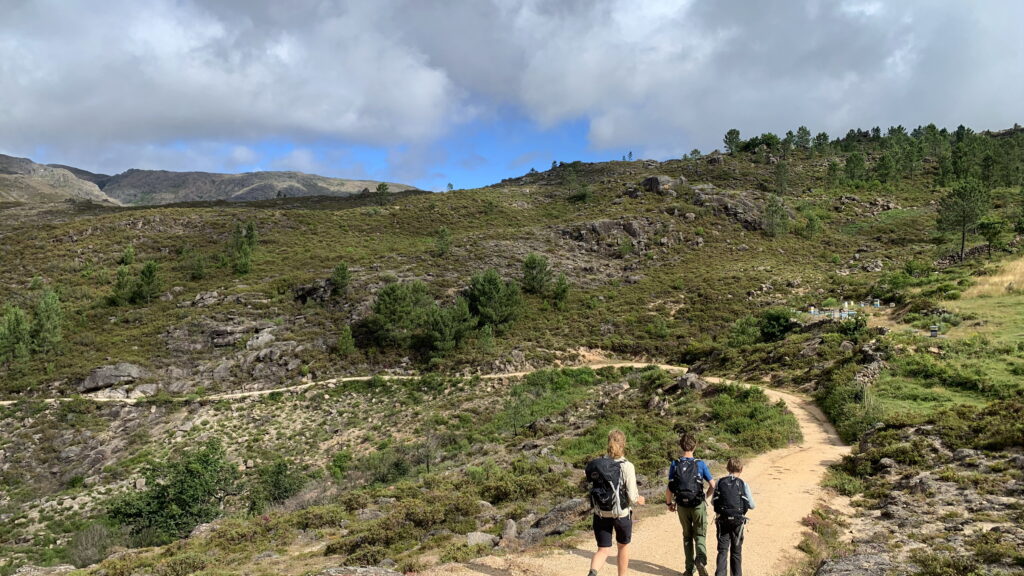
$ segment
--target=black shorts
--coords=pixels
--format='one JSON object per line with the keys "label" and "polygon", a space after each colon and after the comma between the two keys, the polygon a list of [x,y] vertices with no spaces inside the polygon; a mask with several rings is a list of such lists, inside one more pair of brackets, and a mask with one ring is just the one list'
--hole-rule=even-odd
{"label": "black shorts", "polygon": [[617,518],[604,518],[597,515],[593,515],[593,529],[597,543],[598,548],[607,548],[612,546],[612,533],[614,530],[616,542],[624,545],[630,543],[632,534],[632,512],[628,516]]}

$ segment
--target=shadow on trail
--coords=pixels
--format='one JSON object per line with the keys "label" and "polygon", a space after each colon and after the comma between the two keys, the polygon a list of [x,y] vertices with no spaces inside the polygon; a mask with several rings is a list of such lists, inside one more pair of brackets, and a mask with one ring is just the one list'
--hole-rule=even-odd
{"label": "shadow on trail", "polygon": [[[680,570],[674,570],[664,566],[641,560],[637,560],[631,558],[629,562],[629,570],[654,576],[680,576]],[[593,556],[593,552],[576,548],[569,551],[575,555],[589,559]],[[617,555],[610,555],[607,559],[607,565],[613,570],[617,561]],[[683,562],[682,554],[680,551],[680,566]]]}

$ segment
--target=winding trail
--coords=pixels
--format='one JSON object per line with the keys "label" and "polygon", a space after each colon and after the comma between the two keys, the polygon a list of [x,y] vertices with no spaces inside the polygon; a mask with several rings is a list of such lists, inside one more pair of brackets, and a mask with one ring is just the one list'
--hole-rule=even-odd
{"label": "winding trail", "polygon": [[[790,393],[764,388],[766,395],[773,400],[785,402],[797,419],[803,436],[801,443],[760,455],[747,463],[742,477],[750,484],[758,508],[750,511],[744,548],[744,569],[746,573],[765,576],[783,573],[797,561],[799,554],[796,548],[805,530],[801,522],[826,495],[819,485],[827,467],[849,451],[825,416],[808,398]],[[595,546],[590,533],[579,536],[568,550],[530,552],[524,555],[488,556],[466,564],[447,564],[430,569],[423,576],[580,576],[586,574]],[[683,568],[681,531],[676,515],[664,509],[660,496],[652,499],[645,512],[657,511],[651,515],[642,514],[635,526],[630,565],[631,572],[652,576],[678,576]],[[370,379],[371,375],[322,380],[280,388],[207,395],[200,400],[213,402],[262,396],[277,392],[300,392],[314,387]],[[574,367],[641,367],[654,365],[671,372],[684,372],[686,367],[638,362],[591,361]],[[707,546],[710,572],[715,569],[716,547],[713,523],[709,523]],[[480,375],[486,379],[524,377],[528,372]],[[136,404],[140,399],[97,399],[105,403]],[[602,572],[606,575],[614,574],[615,559],[613,555]],[[416,377],[381,375],[390,379],[407,379]],[[56,403],[67,398],[48,398],[43,402]],[[0,406],[11,405],[16,401],[0,401]],[[724,380],[708,377],[707,381],[720,382]]]}
{"label": "winding trail", "polygon": [[[790,393],[764,389],[770,399],[784,401],[797,418],[804,439],[801,443],[760,455],[747,463],[742,476],[750,485],[758,508],[750,511],[743,552],[745,573],[761,576],[782,574],[799,560],[800,554],[796,548],[805,530],[801,522],[826,495],[819,484],[828,465],[838,460],[849,451],[825,416],[809,399]],[[463,565],[443,565],[426,572],[428,576],[581,576],[587,573],[591,555],[597,549],[589,532],[575,540],[569,550],[529,553],[521,556],[485,557]],[[651,516],[641,517],[634,527],[633,542],[630,547],[630,573],[654,576],[678,576],[683,569],[682,534],[676,514],[666,511],[659,496],[647,505],[659,512]],[[713,574],[716,562],[716,546],[713,522],[709,522],[707,542],[708,570]],[[601,573],[607,576],[615,573],[615,558],[613,554]],[[680,369],[672,366],[661,366],[667,369]],[[722,379],[707,378],[712,383]]]}

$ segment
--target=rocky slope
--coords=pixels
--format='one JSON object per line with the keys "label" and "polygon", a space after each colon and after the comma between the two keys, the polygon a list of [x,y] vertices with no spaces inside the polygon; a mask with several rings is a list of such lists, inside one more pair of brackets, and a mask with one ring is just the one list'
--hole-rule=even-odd
{"label": "rocky slope", "polygon": [[19,158],[0,154],[0,201],[36,203],[47,203],[77,200],[117,204],[118,202],[104,194],[96,184],[79,178],[76,174],[62,167],[49,166],[37,164],[26,158]]}
{"label": "rocky slope", "polygon": [[[150,205],[202,201],[247,201],[314,196],[348,196],[374,190],[379,183],[375,181],[330,178],[298,172],[258,172],[238,174],[224,174],[200,172],[174,172],[159,170],[142,170],[132,169],[102,181],[100,185],[105,193],[123,203],[133,205]],[[412,186],[394,183],[388,183],[390,192],[413,190]]]}

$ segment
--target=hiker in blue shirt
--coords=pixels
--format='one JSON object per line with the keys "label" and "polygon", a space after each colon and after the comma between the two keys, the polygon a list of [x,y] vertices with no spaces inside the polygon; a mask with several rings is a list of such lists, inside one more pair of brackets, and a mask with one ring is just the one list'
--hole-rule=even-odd
{"label": "hiker in blue shirt", "polygon": [[707,530],[707,507],[705,498],[710,497],[714,490],[715,483],[706,463],[693,457],[697,442],[694,436],[684,433],[681,437],[679,443],[684,455],[671,463],[668,476],[668,488],[665,493],[666,503],[671,511],[677,512],[683,532],[685,565],[684,576],[693,576],[694,568],[702,576],[708,576],[707,568],[706,536]]}

